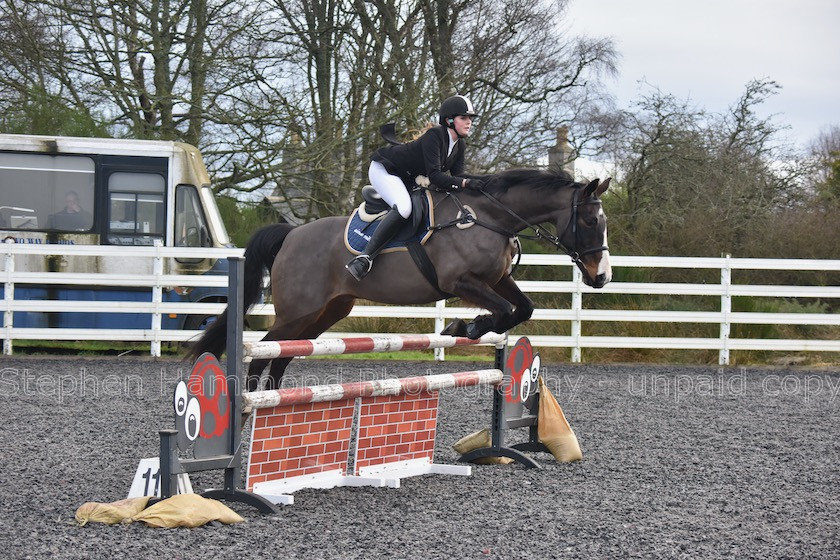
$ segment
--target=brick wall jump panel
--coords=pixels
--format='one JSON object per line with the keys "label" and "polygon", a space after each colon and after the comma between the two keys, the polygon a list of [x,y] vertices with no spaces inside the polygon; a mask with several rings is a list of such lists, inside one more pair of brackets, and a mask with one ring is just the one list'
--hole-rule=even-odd
{"label": "brick wall jump panel", "polygon": [[255,415],[252,433],[252,450],[247,479],[247,489],[252,490],[254,484],[298,476],[313,474],[338,469],[346,473],[354,407],[354,399],[299,404],[254,410]]}
{"label": "brick wall jump panel", "polygon": [[357,444],[356,473],[361,468],[406,460],[427,458],[431,464],[433,459],[438,405],[438,391],[365,398],[361,407]]}

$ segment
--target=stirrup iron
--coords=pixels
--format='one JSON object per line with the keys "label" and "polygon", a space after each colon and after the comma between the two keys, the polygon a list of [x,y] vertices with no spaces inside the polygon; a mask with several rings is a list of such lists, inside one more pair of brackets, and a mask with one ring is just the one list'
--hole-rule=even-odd
{"label": "stirrup iron", "polygon": [[373,262],[370,256],[363,254],[356,257],[345,265],[345,269],[358,281],[361,281],[371,270]]}

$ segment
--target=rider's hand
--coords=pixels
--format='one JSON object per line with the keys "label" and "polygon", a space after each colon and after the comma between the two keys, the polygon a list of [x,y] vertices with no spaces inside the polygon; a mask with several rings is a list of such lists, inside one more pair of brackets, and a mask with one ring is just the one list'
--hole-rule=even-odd
{"label": "rider's hand", "polygon": [[479,178],[474,177],[466,180],[465,188],[477,190],[481,190],[485,185],[485,181]]}

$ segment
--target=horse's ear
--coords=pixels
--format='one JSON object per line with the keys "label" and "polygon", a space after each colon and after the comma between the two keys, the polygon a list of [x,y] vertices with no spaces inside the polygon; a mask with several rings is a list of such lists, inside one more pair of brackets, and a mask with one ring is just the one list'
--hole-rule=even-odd
{"label": "horse's ear", "polygon": [[588,183],[585,188],[583,194],[583,199],[590,197],[599,185],[599,180],[595,179]]}
{"label": "horse's ear", "polygon": [[596,197],[600,197],[603,193],[607,191],[608,188],[611,181],[611,177],[610,177],[600,183],[598,187],[595,192],[596,196]]}

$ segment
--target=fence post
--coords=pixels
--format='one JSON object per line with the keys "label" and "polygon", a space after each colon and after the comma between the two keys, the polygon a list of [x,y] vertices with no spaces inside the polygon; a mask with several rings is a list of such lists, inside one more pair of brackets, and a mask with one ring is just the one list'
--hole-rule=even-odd
{"label": "fence post", "polygon": [[153,273],[155,281],[152,291],[152,297],[153,309],[151,326],[152,336],[151,346],[150,350],[153,357],[161,357],[161,326],[162,322],[161,315],[160,306],[162,302],[162,294],[161,277],[163,273],[163,259],[159,252],[162,245],[161,240],[155,239],[154,244],[156,250],[153,260]]}
{"label": "fence post", "polygon": [[228,257],[228,304],[226,374],[228,389],[231,426],[229,448],[232,458],[229,467],[225,469],[225,494],[235,494],[240,484],[241,438],[242,407],[241,394],[244,389],[242,366],[244,359],[243,333],[245,312],[243,291],[244,279],[244,257]]}
{"label": "fence post", "polygon": [[721,270],[721,284],[723,291],[721,298],[721,311],[722,315],[720,327],[720,331],[721,347],[719,351],[719,365],[728,365],[730,360],[729,349],[730,327],[731,299],[730,291],[731,283],[731,255],[725,253],[723,264]]}
{"label": "fence post", "polygon": [[[445,328],[444,319],[444,313],[446,301],[443,299],[437,301],[436,304],[437,315],[435,319],[434,333],[440,333]],[[445,357],[444,348],[436,348],[434,351],[435,361],[444,361]]]}
{"label": "fence post", "polygon": [[12,332],[13,324],[13,315],[12,306],[14,302],[14,269],[15,267],[14,256],[11,251],[11,245],[15,243],[14,239],[7,239],[5,242],[7,247],[4,264],[6,276],[4,286],[4,298],[5,306],[3,324],[4,329],[3,350],[3,355],[13,355],[13,350]]}
{"label": "fence post", "polygon": [[574,343],[571,353],[571,362],[578,363],[582,360],[580,343],[581,331],[582,290],[582,274],[576,266],[572,266],[572,273],[574,285],[574,289],[572,296],[571,308],[574,314],[571,324],[571,333]]}

